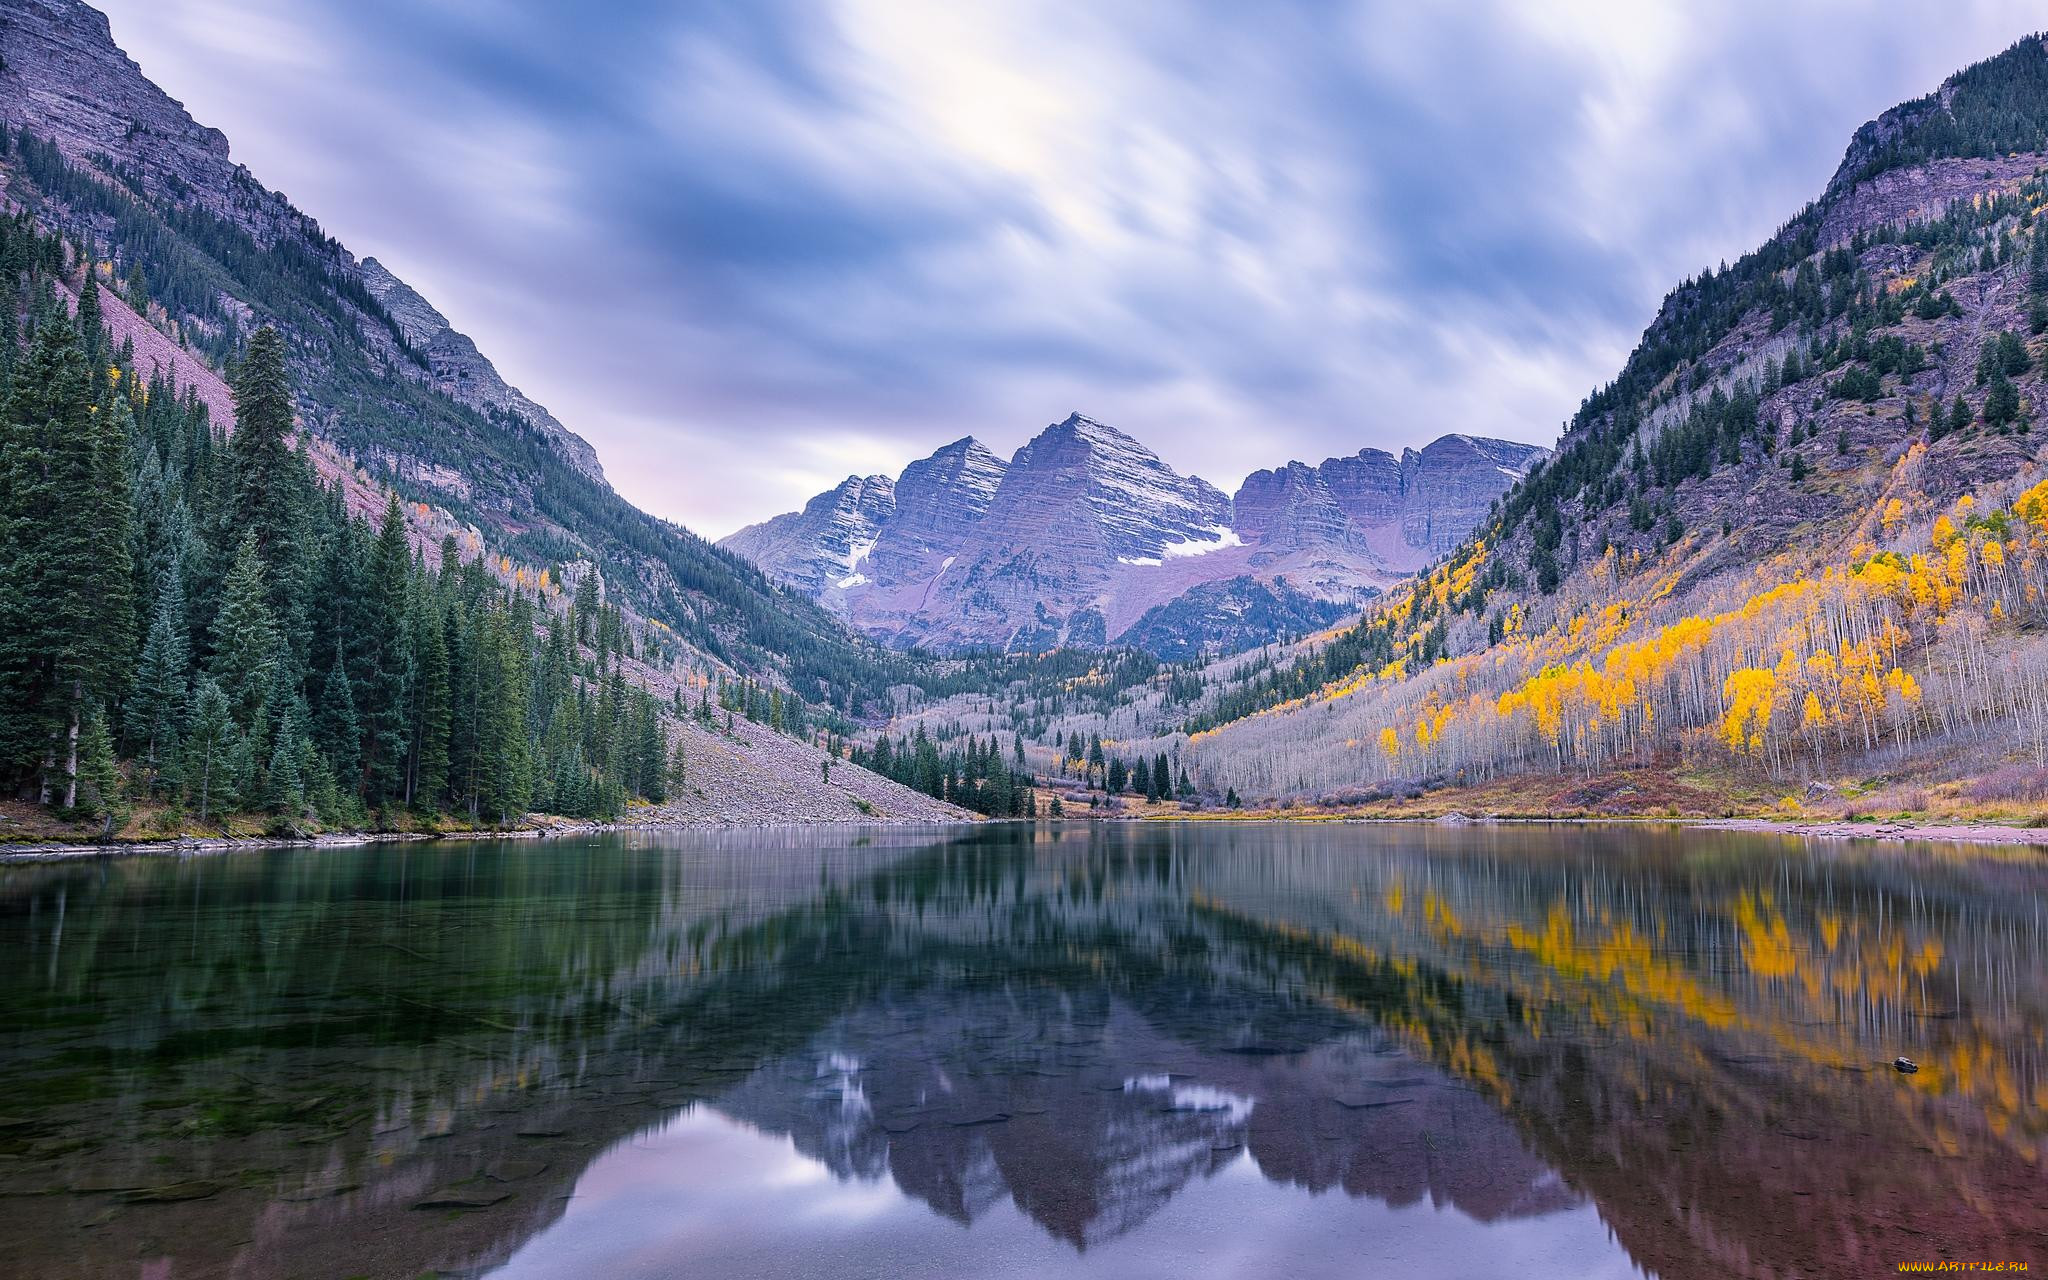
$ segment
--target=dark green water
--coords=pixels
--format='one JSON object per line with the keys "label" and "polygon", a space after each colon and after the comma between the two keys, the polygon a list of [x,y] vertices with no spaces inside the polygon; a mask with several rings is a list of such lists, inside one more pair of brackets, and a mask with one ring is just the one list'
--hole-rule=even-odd
{"label": "dark green water", "polygon": [[1915,1259],[2048,1261],[2048,948],[2040,912],[2048,865],[2035,855],[1639,829],[1138,825],[651,836],[253,853],[0,868],[0,1275],[41,1277],[536,1276],[1877,1276]]}

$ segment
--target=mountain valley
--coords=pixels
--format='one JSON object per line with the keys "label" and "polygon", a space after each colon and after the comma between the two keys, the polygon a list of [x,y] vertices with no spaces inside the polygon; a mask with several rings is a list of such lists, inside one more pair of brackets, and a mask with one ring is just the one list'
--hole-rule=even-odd
{"label": "mountain valley", "polygon": [[[439,745],[423,742],[438,609],[446,646],[488,617],[532,645],[531,668],[505,692],[529,702],[499,808],[696,820],[1047,813],[1051,798],[1110,812],[1112,764],[1177,806],[1356,805],[1510,785],[1620,809],[1681,793],[1690,811],[1847,812],[1860,806],[2032,816],[2048,798],[2048,508],[2037,423],[2048,356],[2048,55],[2032,37],[1858,130],[1830,184],[1757,251],[1673,289],[1616,379],[1590,393],[1555,450],[1455,433],[1397,455],[1376,449],[1251,473],[1232,495],[1177,470],[1130,434],[1075,412],[1005,458],[965,436],[889,475],[860,476],[714,546],[618,497],[592,447],[518,389],[430,302],[373,257],[358,258],[251,174],[118,49],[104,16],[74,0],[0,0],[0,88],[8,114],[1,167],[20,361],[75,359],[32,339],[59,316],[78,329],[78,359],[107,357],[63,411],[133,418],[135,432],[76,465],[124,473],[134,545],[121,592],[16,571],[31,619],[41,591],[114,637],[89,678],[59,679],[62,650],[25,648],[8,668],[30,710],[11,728],[11,780],[23,803],[96,793],[79,773],[103,730],[146,819],[180,831],[190,782],[128,755],[154,741],[133,696],[156,611],[173,608],[175,737],[203,677],[248,687],[235,712],[240,790],[284,830],[432,820],[461,797],[480,821],[484,790],[440,779]],[[259,695],[216,626],[238,553],[234,502],[255,500],[254,475],[281,475],[311,521],[299,551],[256,551],[276,639]],[[376,606],[404,639],[336,655],[379,541],[411,557]],[[264,333],[288,398],[258,406],[292,458],[243,456],[251,342]],[[26,565],[61,536],[35,517],[46,479],[23,471],[12,517]],[[713,791],[662,786],[672,756],[730,759]],[[389,704],[390,723],[367,730],[336,702]],[[1638,777],[1646,769],[1673,787],[1542,780]],[[437,775],[419,801],[410,775],[423,759]]]}

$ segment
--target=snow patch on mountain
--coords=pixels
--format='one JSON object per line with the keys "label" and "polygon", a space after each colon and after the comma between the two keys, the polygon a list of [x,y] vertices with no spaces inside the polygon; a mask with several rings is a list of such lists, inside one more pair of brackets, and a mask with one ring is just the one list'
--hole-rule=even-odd
{"label": "snow patch on mountain", "polygon": [[1212,552],[1245,545],[1241,537],[1231,527],[1219,525],[1206,530],[1213,536],[1206,539],[1191,539],[1164,543],[1159,557],[1118,557],[1118,563],[1136,566],[1161,566],[1167,559],[1190,558],[1204,555]]}

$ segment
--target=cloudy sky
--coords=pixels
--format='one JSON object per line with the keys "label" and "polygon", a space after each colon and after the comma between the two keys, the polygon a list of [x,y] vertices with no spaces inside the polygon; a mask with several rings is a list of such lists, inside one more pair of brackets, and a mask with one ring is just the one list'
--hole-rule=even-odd
{"label": "cloudy sky", "polygon": [[1993,0],[1885,4],[1739,0],[1444,4],[1098,0],[757,0],[679,4],[644,0],[97,0],[144,71],[232,141],[235,155],[363,256],[375,255],[428,296],[519,386],[596,445],[616,487],[643,506],[713,536],[794,505],[851,472],[888,471],[968,432],[1004,452],[1074,409],[1115,424],[1228,490],[1250,469],[1466,431],[1548,443],[1585,392],[1612,374],[1672,283],[1751,247],[1822,188],[1855,126],[2041,24],[2036,5]]}

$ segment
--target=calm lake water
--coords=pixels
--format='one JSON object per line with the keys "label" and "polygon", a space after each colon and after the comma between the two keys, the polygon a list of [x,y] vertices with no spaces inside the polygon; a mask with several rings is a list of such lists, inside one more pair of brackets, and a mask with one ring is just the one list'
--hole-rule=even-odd
{"label": "calm lake water", "polygon": [[2048,949],[2041,912],[2048,862],[2032,852],[1808,843],[1779,837],[1634,828],[1080,824],[1063,827],[632,835],[583,840],[379,846],[0,867],[0,1272],[9,1276],[1016,1277],[1771,1277],[1896,1275],[1899,1261],[2017,1259],[2048,1268]]}

